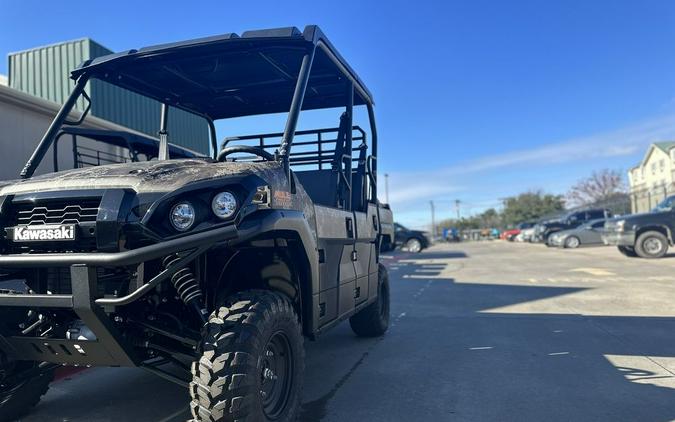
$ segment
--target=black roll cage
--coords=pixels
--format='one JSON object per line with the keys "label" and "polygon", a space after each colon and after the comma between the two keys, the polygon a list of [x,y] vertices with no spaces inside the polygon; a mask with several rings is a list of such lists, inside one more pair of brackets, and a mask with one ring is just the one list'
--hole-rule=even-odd
{"label": "black roll cage", "polygon": [[[317,48],[321,49],[331,61],[340,71],[346,80],[347,104],[344,104],[348,120],[347,127],[353,127],[354,90],[358,90],[367,107],[371,132],[372,152],[368,160],[368,168],[374,182],[372,188],[373,198],[377,198],[377,182],[376,184],[378,142],[373,103],[361,83],[343,63],[333,50],[327,41],[322,38],[320,31],[316,31],[312,43],[303,56],[281,142],[279,147],[278,160],[282,162],[290,180],[290,164],[291,150],[299,116],[302,109],[308,82],[312,71],[312,66]],[[89,72],[85,70],[77,76],[74,89],[60,109],[20,173],[22,180],[32,177],[36,169],[58,136],[62,125],[77,125],[83,122],[90,109],[89,105],[77,122],[69,122],[67,118],[80,96],[84,96],[89,101],[85,88],[89,79],[96,76],[95,72]],[[169,105],[162,102],[159,158],[168,158],[166,152],[166,129]],[[208,116],[189,109],[181,108],[191,113],[205,118],[209,126],[211,145],[215,159],[218,151],[214,121]],[[351,131],[347,131],[348,140],[351,141]],[[351,158],[348,163],[351,169]]]}

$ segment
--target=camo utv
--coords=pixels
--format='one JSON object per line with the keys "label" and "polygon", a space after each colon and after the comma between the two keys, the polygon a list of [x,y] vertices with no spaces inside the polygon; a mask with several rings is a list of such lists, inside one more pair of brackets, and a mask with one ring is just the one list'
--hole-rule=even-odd
{"label": "camo utv", "polygon": [[[380,223],[377,194],[377,134],[371,93],[317,26],[308,26],[302,32],[295,28],[250,31],[121,52],[85,62],[70,74],[76,85],[16,181],[0,186],[0,223],[3,235],[0,244],[0,421],[13,420],[30,409],[46,391],[57,366],[138,366],[189,388],[193,421],[293,421],[298,413],[304,369],[303,336],[312,339],[347,318],[357,336],[383,336],[389,325],[389,288],[387,274],[379,259]],[[72,130],[87,117],[67,118],[79,98],[89,101],[86,83],[95,79],[133,92],[161,103],[155,154],[145,152],[149,160],[127,160],[123,163],[94,166],[81,164],[78,168],[35,176],[37,167],[64,132],[87,137],[87,130]],[[187,157],[177,152],[167,127],[171,107],[202,116],[210,129],[212,157]],[[219,149],[214,122],[234,117],[288,112],[284,132],[226,138]],[[297,131],[298,118],[303,110],[337,109],[334,128]],[[363,105],[366,130],[354,124],[353,110]],[[131,156],[139,151],[129,142]],[[106,138],[100,131],[88,136]]]}

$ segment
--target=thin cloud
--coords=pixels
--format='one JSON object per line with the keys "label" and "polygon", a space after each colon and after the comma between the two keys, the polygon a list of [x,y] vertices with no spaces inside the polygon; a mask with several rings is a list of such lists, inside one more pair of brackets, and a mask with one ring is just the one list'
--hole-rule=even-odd
{"label": "thin cloud", "polygon": [[[448,184],[448,180],[457,180],[457,176],[475,175],[479,173],[512,167],[559,164],[571,162],[580,162],[605,158],[627,156],[638,154],[651,142],[675,138],[675,114],[651,119],[613,131],[584,137],[575,138],[535,148],[514,151],[502,154],[487,156],[455,166],[420,172],[406,172],[390,173],[390,187],[395,187],[391,191],[390,202],[398,207],[425,199],[435,198],[439,196],[464,190],[464,186]],[[383,192],[382,185],[379,192]]]}

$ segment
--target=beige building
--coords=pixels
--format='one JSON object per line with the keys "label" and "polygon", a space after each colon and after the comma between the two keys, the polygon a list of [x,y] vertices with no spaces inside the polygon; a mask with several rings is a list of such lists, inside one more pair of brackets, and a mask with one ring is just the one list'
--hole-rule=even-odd
{"label": "beige building", "polygon": [[628,174],[631,197],[632,213],[647,212],[667,196],[675,194],[675,188],[674,184],[675,176],[675,142],[658,142],[650,145],[641,163],[629,170]]}
{"label": "beige building", "polygon": [[[0,165],[0,180],[7,180],[16,178],[45,132],[60,107],[58,104],[27,94],[0,84],[0,152],[2,156],[2,165]],[[85,128],[124,131],[139,134],[124,127],[96,117],[88,116],[81,126]],[[74,168],[72,148],[67,142],[58,151],[58,160],[60,169]],[[53,150],[51,147],[42,163],[38,168],[36,174],[44,173],[53,171]],[[102,151],[113,154],[118,153],[115,147],[106,147]],[[68,118],[76,121],[82,113],[74,111]],[[85,140],[84,147],[93,145],[87,145]]]}

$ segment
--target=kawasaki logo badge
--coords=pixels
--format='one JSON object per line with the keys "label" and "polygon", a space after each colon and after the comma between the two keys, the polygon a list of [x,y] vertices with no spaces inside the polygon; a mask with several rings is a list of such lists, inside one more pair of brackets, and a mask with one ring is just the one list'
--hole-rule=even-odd
{"label": "kawasaki logo badge", "polygon": [[13,233],[13,240],[21,242],[30,241],[52,241],[75,240],[75,225],[37,225],[35,226],[19,226],[14,228]]}

